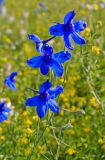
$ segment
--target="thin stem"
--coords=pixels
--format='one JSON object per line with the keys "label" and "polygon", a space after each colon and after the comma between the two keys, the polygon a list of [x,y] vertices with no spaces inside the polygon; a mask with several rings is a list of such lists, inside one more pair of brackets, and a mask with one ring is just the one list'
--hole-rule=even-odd
{"label": "thin stem", "polygon": [[31,88],[26,88],[36,93],[39,93],[39,91]]}
{"label": "thin stem", "polygon": [[[56,160],[58,160],[60,151],[60,142],[59,140],[58,144],[56,156]],[[58,136],[58,139],[60,139],[61,135],[61,128]]]}
{"label": "thin stem", "polygon": [[[48,126],[47,125],[38,139],[37,139],[35,135],[34,144],[32,150],[32,151],[29,157],[27,157],[27,160],[30,160],[34,150],[37,146],[44,134]],[[50,122],[50,121],[53,115],[53,113],[52,113],[48,121],[49,124]],[[39,131],[39,129],[37,134],[38,136]]]}
{"label": "thin stem", "polygon": [[43,43],[46,43],[50,41],[56,37],[57,36],[52,36],[52,37],[48,39],[43,41]]}

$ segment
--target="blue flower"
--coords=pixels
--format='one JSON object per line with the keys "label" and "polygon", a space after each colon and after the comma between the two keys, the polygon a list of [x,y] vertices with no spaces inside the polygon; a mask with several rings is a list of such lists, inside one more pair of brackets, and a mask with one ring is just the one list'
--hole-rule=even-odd
{"label": "blue flower", "polygon": [[43,45],[43,41],[35,34],[29,34],[28,37],[28,39],[34,41],[34,42],[36,45],[36,49],[39,53],[40,52]]}
{"label": "blue flower", "polygon": [[50,88],[52,87],[52,83],[48,80],[44,82],[40,87],[39,92],[38,90],[38,95],[34,96],[35,97],[29,98],[27,99],[25,104],[26,106],[30,106],[32,107],[36,106],[36,111],[39,117],[42,118],[44,117],[50,107],[50,110],[56,113],[58,113],[60,110],[58,105],[54,99],[60,94],[63,92],[63,88],[62,86],[58,86],[55,88]]}
{"label": "blue flower", "polygon": [[75,11],[71,11],[67,13],[64,18],[64,24],[57,23],[49,28],[50,34],[56,36],[63,36],[64,38],[64,42],[66,47],[72,50],[74,49],[71,43],[71,37],[74,41],[74,42],[80,45],[82,45],[86,43],[85,39],[78,34],[79,32],[83,31],[86,27],[87,25],[85,24],[87,23],[81,20],[76,21],[74,22],[73,20],[76,13]]}
{"label": "blue flower", "polygon": [[[45,50],[46,51],[46,46],[49,46],[47,45],[47,42],[49,42],[51,40],[56,37],[54,36],[46,40],[42,40],[36,34],[30,34],[28,35],[28,39],[34,41],[35,44],[36,44],[36,49],[39,52],[43,53],[43,50]],[[49,49],[48,47],[47,49]],[[48,51],[48,50],[47,51]]]}
{"label": "blue flower", "polygon": [[53,48],[49,46],[44,46],[43,49],[43,51],[42,55],[38,56],[34,56],[34,57],[28,60],[27,59],[27,63],[30,67],[35,68],[40,68],[41,73],[44,75],[45,75],[49,72],[49,68],[51,68],[54,72],[57,75],[55,76],[61,77],[63,73],[63,69],[64,71],[62,64],[60,63],[63,63],[70,59],[71,58],[71,54],[67,51],[62,51],[55,54],[53,54]]}
{"label": "blue flower", "polygon": [[5,106],[6,102],[0,102],[0,122],[4,122],[2,121],[9,119],[7,117],[7,113],[11,111],[10,108],[9,109],[6,105]]}
{"label": "blue flower", "polygon": [[17,72],[13,72],[9,75],[11,76],[6,77],[4,81],[5,84],[12,90],[16,90],[17,88],[15,86],[16,79],[15,81],[14,77],[17,76],[18,73]]}

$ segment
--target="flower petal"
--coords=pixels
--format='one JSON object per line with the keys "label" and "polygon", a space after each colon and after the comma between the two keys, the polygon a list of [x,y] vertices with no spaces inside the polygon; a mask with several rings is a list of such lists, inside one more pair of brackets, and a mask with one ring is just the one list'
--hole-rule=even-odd
{"label": "flower petal", "polygon": [[53,48],[52,47],[47,45],[43,45],[41,49],[41,51],[43,54],[47,54],[51,55],[53,52]]}
{"label": "flower petal", "polygon": [[56,75],[56,76],[61,77],[63,74],[63,70],[64,72],[63,66],[55,60],[53,59],[51,63],[50,62],[50,66]]}
{"label": "flower petal", "polygon": [[59,63],[63,63],[71,58],[71,53],[70,53],[67,51],[63,51],[56,53],[55,55],[54,53],[54,57]]}
{"label": "flower petal", "polygon": [[39,52],[41,52],[42,46],[43,48],[43,43],[36,43],[36,50]]}
{"label": "flower petal", "polygon": [[27,65],[33,68],[39,68],[41,65],[43,61],[43,60],[42,56],[36,56],[32,58],[28,60],[27,59],[27,63],[26,61]]}
{"label": "flower petal", "polygon": [[85,44],[86,43],[85,39],[81,37],[78,33],[75,32],[71,35],[75,43],[79,44],[80,45]]}
{"label": "flower petal", "polygon": [[64,90],[62,86],[58,86],[55,88],[49,89],[48,93],[49,93],[51,98],[54,99],[55,98],[64,91]]}
{"label": "flower petal", "polygon": [[18,72],[12,72],[10,76],[10,78],[12,81],[14,77],[17,76]]}
{"label": "flower petal", "polygon": [[39,95],[37,96],[35,96],[31,98],[28,98],[25,103],[26,106],[31,106],[31,107],[35,106],[40,107],[43,105],[44,105],[45,101],[41,99]]}
{"label": "flower petal", "polygon": [[0,122],[4,122],[3,121],[8,119],[6,115],[3,113],[1,113],[0,116]]}
{"label": "flower petal", "polygon": [[42,118],[46,115],[48,108],[48,106],[46,105],[42,105],[44,106],[38,107],[37,106],[36,111],[39,117]]}
{"label": "flower petal", "polygon": [[65,33],[64,38],[65,46],[71,50],[75,50],[74,49],[71,43],[71,35],[66,35]]}
{"label": "flower petal", "polygon": [[39,93],[40,91],[40,93],[44,93],[45,92],[51,88],[52,84],[48,79],[47,81],[45,81],[40,87]]}
{"label": "flower petal", "polygon": [[4,107],[4,106],[6,103],[6,101],[2,102],[0,102],[0,108]]}
{"label": "flower petal", "polygon": [[43,63],[42,63],[40,67],[40,70],[43,75],[46,75],[49,71],[49,66],[47,64]]}
{"label": "flower petal", "polygon": [[71,22],[74,17],[76,13],[74,10],[69,12],[65,15],[64,20],[65,25],[66,24]]}
{"label": "flower petal", "polygon": [[51,99],[47,102],[49,109],[50,107],[50,110],[56,113],[58,113],[60,110],[58,106],[58,105],[55,100]]}
{"label": "flower petal", "polygon": [[49,28],[50,33],[51,35],[60,36],[64,35],[65,30],[64,29],[64,24],[58,24],[58,23],[54,25]]}
{"label": "flower petal", "polygon": [[37,43],[41,42],[40,38],[35,34],[29,34],[28,37],[28,39],[34,41],[36,43]]}
{"label": "flower petal", "polygon": [[11,110],[11,109],[5,106],[2,108],[3,113],[4,112],[10,112]]}
{"label": "flower petal", "polygon": [[5,84],[12,90],[17,90],[17,88],[15,86],[14,81],[13,83],[10,79],[10,77],[6,77],[4,81]]}
{"label": "flower petal", "polygon": [[74,22],[74,26],[75,32],[80,32],[84,30],[87,26],[86,22],[81,20],[76,21]]}

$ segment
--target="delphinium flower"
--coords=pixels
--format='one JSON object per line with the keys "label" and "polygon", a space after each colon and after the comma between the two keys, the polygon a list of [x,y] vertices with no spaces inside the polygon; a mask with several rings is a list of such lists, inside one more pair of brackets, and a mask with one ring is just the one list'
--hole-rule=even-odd
{"label": "delphinium flower", "polygon": [[14,77],[17,76],[18,72],[12,72],[10,75],[5,78],[4,83],[12,90],[16,90],[17,88],[15,86],[16,79],[15,81]]}
{"label": "delphinium flower", "polygon": [[[39,94],[31,98],[29,98],[27,99],[25,104],[26,106],[30,106],[32,107],[36,106],[36,111],[39,117],[42,118],[44,117],[50,107],[50,110],[56,113],[58,113],[60,110],[58,105],[54,99],[60,94],[63,92],[63,88],[62,86],[58,86],[55,88],[50,88],[52,87],[52,83],[48,80],[44,82],[40,87],[39,91],[36,91],[35,89],[35,93],[36,92]],[[33,89],[30,90],[33,90],[34,91]]]}
{"label": "delphinium flower", "polygon": [[[28,39],[33,41],[36,45],[36,50],[39,52],[44,52],[42,51],[46,49],[45,46],[47,45],[47,41],[48,42],[54,38],[56,37],[54,36],[46,40],[42,40],[35,34],[29,34],[28,37]],[[48,49],[48,48],[47,47],[47,49]]]}
{"label": "delphinium flower", "polygon": [[0,122],[4,122],[2,121],[9,119],[7,117],[7,113],[11,111],[10,108],[9,109],[6,105],[6,101],[2,102],[0,102]]}
{"label": "delphinium flower", "polygon": [[64,22],[63,24],[57,23],[49,28],[50,34],[56,36],[63,36],[64,38],[64,42],[66,47],[72,50],[74,49],[71,42],[71,37],[74,41],[74,42],[80,45],[82,45],[86,43],[85,39],[78,34],[79,32],[83,31],[86,27],[87,25],[85,24],[87,23],[82,20],[75,21],[73,20],[75,15],[76,15],[76,12],[75,11],[71,11],[67,13],[64,18]]}
{"label": "delphinium flower", "polygon": [[63,63],[70,59],[71,58],[71,54],[67,51],[62,51],[55,54],[53,54],[53,48],[50,46],[43,46],[43,51],[41,55],[39,56],[35,56],[32,58],[28,60],[27,59],[27,63],[30,67],[35,68],[40,68],[41,73],[44,75],[45,75],[49,72],[49,68],[51,68],[54,72],[57,75],[55,76],[61,77],[63,73],[63,69],[64,71],[62,64]]}

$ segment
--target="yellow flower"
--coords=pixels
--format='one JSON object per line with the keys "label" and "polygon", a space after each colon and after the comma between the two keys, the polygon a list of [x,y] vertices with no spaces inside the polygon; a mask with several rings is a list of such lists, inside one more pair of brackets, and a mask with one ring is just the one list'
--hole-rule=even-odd
{"label": "yellow flower", "polygon": [[82,35],[86,37],[90,36],[91,30],[88,26],[82,33]]}
{"label": "yellow flower", "polygon": [[38,119],[40,118],[36,115],[37,116],[33,116],[32,119],[36,121],[40,120]]}
{"label": "yellow flower", "polygon": [[100,54],[100,48],[96,46],[92,46],[92,53],[96,54]]}
{"label": "yellow flower", "polygon": [[93,4],[94,10],[96,10],[96,12],[99,8],[100,7],[96,4]]}
{"label": "yellow flower", "polygon": [[99,140],[98,138],[98,142],[100,145],[104,144],[104,141],[101,137]]}
{"label": "yellow flower", "polygon": [[37,152],[40,154],[45,154],[46,152],[46,147],[44,146],[38,146],[37,148]]}
{"label": "yellow flower", "polygon": [[26,148],[24,151],[25,156],[29,156],[31,153],[31,149],[30,148]]}
{"label": "yellow flower", "polygon": [[26,133],[30,135],[32,135],[34,131],[33,129],[27,128]]}
{"label": "yellow flower", "polygon": [[59,114],[62,116],[64,116],[64,111],[62,109],[62,112],[61,110]]}
{"label": "yellow flower", "polygon": [[3,141],[5,140],[5,136],[0,136],[0,140]]}
{"label": "yellow flower", "polygon": [[74,155],[78,152],[74,149],[69,149],[65,152],[69,155]]}
{"label": "yellow flower", "polygon": [[22,115],[23,117],[27,117],[28,116],[28,112],[27,111],[23,111]]}
{"label": "yellow flower", "polygon": [[28,119],[26,119],[24,123],[27,127],[28,126],[32,125],[32,122]]}
{"label": "yellow flower", "polygon": [[28,143],[28,139],[25,137],[24,137],[19,140],[19,141],[21,145],[29,144]]}
{"label": "yellow flower", "polygon": [[87,127],[83,129],[85,133],[89,133],[91,130],[91,128],[89,127]]}
{"label": "yellow flower", "polygon": [[95,97],[92,97],[90,100],[90,105],[94,106],[97,110],[99,107],[99,105]]}
{"label": "yellow flower", "polygon": [[11,44],[12,42],[10,38],[6,36],[3,37],[3,38],[6,43]]}
{"label": "yellow flower", "polygon": [[10,124],[10,120],[5,120],[4,123],[6,125]]}
{"label": "yellow flower", "polygon": [[1,134],[3,130],[0,126],[0,132]]}

